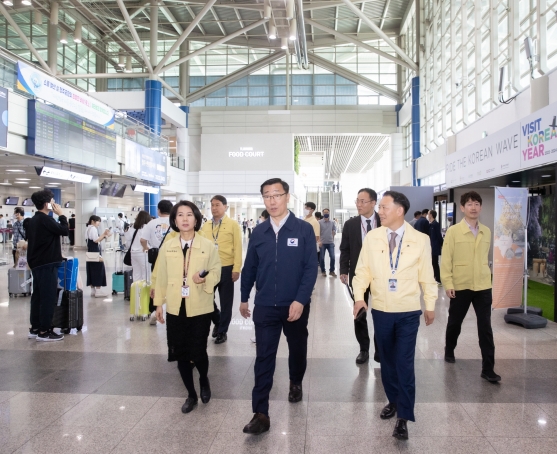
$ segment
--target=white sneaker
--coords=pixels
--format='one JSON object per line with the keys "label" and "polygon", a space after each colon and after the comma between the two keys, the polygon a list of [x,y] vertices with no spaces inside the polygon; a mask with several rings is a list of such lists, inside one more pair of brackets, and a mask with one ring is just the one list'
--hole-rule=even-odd
{"label": "white sneaker", "polygon": [[157,324],[156,314],[154,311],[151,315],[149,324],[153,326],[156,326]]}
{"label": "white sneaker", "polygon": [[97,290],[95,293],[94,297],[97,298],[105,298],[109,297],[109,294],[104,292],[101,290]]}
{"label": "white sneaker", "polygon": [[91,290],[91,296],[94,297],[95,297],[95,292],[96,294],[95,289],[95,287],[92,287]]}

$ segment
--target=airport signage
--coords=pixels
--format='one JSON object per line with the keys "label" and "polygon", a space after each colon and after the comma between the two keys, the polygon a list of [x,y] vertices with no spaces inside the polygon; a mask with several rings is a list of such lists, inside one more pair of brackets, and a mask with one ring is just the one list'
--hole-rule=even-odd
{"label": "airport signage", "polygon": [[445,174],[447,187],[454,187],[488,179],[547,164],[557,162],[557,103],[554,103],[502,129],[471,145],[446,156],[445,163]]}
{"label": "airport signage", "polygon": [[253,147],[241,147],[240,146],[239,151],[232,151],[228,152],[228,156],[232,158],[257,158],[264,157],[264,152],[262,151],[254,151]]}
{"label": "airport signage", "polygon": [[17,87],[18,89],[68,111],[104,126],[110,126],[114,125],[115,111],[111,108],[85,93],[77,90],[71,86],[48,75],[32,66],[22,62],[17,62]]}

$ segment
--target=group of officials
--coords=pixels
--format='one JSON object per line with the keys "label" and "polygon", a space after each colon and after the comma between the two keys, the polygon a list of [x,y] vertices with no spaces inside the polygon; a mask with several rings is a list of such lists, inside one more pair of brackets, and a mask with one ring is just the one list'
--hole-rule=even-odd
{"label": "group of officials", "polygon": [[[181,246],[183,259],[182,307],[176,306],[170,316],[178,326],[201,333],[198,338],[177,338],[174,333],[172,353],[169,332],[169,360],[182,347],[192,357],[178,366],[190,394],[182,410],[187,413],[198,404],[188,364],[202,363],[200,370],[201,398],[206,403],[210,397],[206,358],[206,340],[211,317],[215,325],[213,335],[219,343],[225,342],[232,309],[234,282],[241,277],[241,296],[240,313],[244,318],[253,317],[256,337],[255,383],[252,393],[253,418],[244,428],[244,434],[260,434],[270,429],[269,402],[281,332],[285,334],[289,349],[289,402],[296,403],[303,399],[302,384],[307,365],[308,322],[311,298],[318,274],[316,245],[315,220],[310,219],[315,205],[306,204],[306,220],[301,220],[288,210],[289,185],[278,178],[265,181],[260,188],[269,218],[257,226],[252,233],[242,269],[240,227],[226,216],[227,205],[225,197],[215,196],[211,202],[213,220],[200,227],[201,218],[195,205],[184,202],[171,215],[172,233],[167,239],[180,235],[181,243],[176,240],[161,248],[161,253],[176,253],[167,248]],[[388,402],[379,415],[383,420],[397,416],[393,436],[403,440],[408,439],[407,421],[414,421],[415,384],[414,363],[417,334],[422,313],[421,298],[422,292],[425,305],[424,318],[426,326],[434,322],[438,289],[433,270],[430,238],[404,221],[411,204],[404,194],[393,191],[384,192],[376,213],[377,195],[371,188],[359,190],[356,202],[359,216],[346,221],[342,234],[340,266],[341,281],[354,291],[354,329],[360,348],[356,364],[368,362],[371,343],[367,317],[369,303],[374,327],[374,360],[380,362],[382,381]],[[478,319],[478,333],[483,359],[481,377],[496,384],[502,378],[494,372],[494,346],[491,325],[491,275],[487,259],[491,238],[490,230],[479,222],[482,200],[478,193],[468,191],[460,200],[463,221],[447,230],[441,261],[441,281],[451,301],[445,343],[445,362],[454,363],[457,342],[463,320],[472,303]],[[218,288],[221,304],[220,319],[215,321],[213,304],[197,305],[195,315],[203,318],[199,326],[186,322],[192,303],[187,302],[191,295],[213,294]],[[194,268],[189,262],[194,252],[205,265],[204,270]],[[164,304],[163,294],[156,294],[155,306]],[[192,353],[187,345],[199,345],[196,355]],[[252,306],[248,303],[255,284],[256,289]],[[197,240],[195,234],[200,228],[203,240]],[[156,313],[159,321],[164,322],[160,308]],[[155,269],[156,291],[160,289]],[[213,252],[202,248],[212,244]]]}

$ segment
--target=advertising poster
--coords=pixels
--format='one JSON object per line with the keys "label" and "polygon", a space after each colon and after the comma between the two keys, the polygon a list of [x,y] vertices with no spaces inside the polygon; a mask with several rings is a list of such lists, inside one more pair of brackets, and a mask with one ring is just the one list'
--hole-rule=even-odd
{"label": "advertising poster", "polygon": [[529,252],[528,257],[529,279],[544,284],[553,286],[555,279],[555,219],[556,215],[555,210],[555,193],[550,194],[540,195],[530,197],[528,220],[528,238]]}
{"label": "advertising poster", "polygon": [[0,87],[0,116],[1,114],[0,123],[0,148],[7,148],[8,122],[8,91],[5,87]]}
{"label": "advertising poster", "polygon": [[522,302],[524,263],[527,246],[525,242],[524,227],[527,221],[528,199],[528,188],[521,188],[495,187],[494,227],[493,260],[493,307],[501,308],[521,306]]}

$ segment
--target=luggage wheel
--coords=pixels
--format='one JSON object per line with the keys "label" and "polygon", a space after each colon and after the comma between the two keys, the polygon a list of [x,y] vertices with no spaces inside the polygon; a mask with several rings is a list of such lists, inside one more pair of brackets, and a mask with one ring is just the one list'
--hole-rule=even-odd
{"label": "luggage wheel", "polygon": [[135,319],[135,317],[134,316],[130,316],[130,321],[134,321]]}
{"label": "luggage wheel", "polygon": [[61,329],[61,333],[66,334],[70,334],[71,330],[70,328],[63,328],[65,329]]}
{"label": "luggage wheel", "polygon": [[151,317],[151,313],[150,312],[147,316],[147,318],[150,318]]}
{"label": "luggage wheel", "polygon": [[147,321],[147,316],[142,316],[141,320],[142,318],[142,321]]}
{"label": "luggage wheel", "polygon": [[77,330],[79,333],[82,329],[82,325],[78,326],[77,325]]}
{"label": "luggage wheel", "polygon": [[115,291],[114,289],[112,292],[112,295],[116,295],[117,293],[116,289]]}

